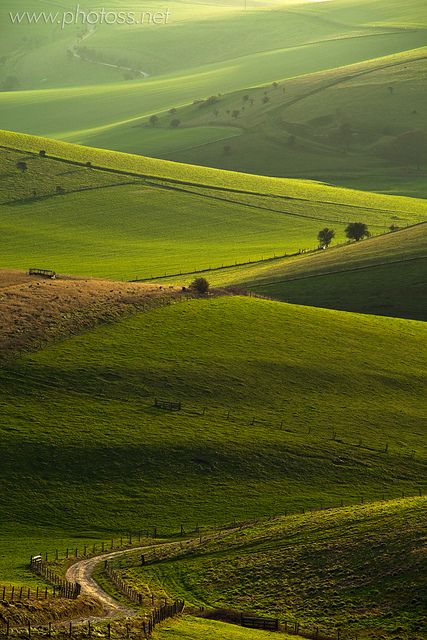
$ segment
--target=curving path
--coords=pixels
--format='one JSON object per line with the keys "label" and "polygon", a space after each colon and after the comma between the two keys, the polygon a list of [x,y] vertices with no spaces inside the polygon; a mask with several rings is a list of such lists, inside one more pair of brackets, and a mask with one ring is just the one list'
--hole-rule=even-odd
{"label": "curving path", "polygon": [[91,558],[78,561],[69,567],[66,573],[66,579],[71,582],[78,582],[81,586],[81,594],[95,598],[102,604],[105,610],[105,618],[109,617],[130,616],[135,615],[135,611],[127,607],[116,600],[106,592],[102,588],[95,580],[92,575],[97,565],[102,562],[127,553],[147,549],[148,547],[133,547],[132,549],[106,553]]}

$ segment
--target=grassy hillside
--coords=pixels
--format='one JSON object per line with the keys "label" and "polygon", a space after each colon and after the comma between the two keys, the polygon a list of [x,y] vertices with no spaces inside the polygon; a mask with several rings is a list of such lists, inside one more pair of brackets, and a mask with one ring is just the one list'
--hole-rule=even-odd
{"label": "grassy hillside", "polygon": [[[117,147],[123,138],[132,137],[133,151],[184,162],[190,162],[227,169],[278,176],[313,177],[369,190],[408,194],[425,197],[425,174],[417,170],[414,160],[405,156],[400,161],[390,159],[385,151],[400,134],[412,130],[427,131],[427,123],[422,106],[426,99],[425,79],[427,49],[423,47],[414,51],[282,81],[277,86],[267,85],[220,96],[212,106],[203,108],[198,104],[182,108],[171,114],[167,112],[159,114],[159,122],[154,129],[146,118],[139,124],[126,124],[116,129]],[[223,135],[219,141],[204,138],[209,127],[214,132],[228,126],[230,141]],[[165,144],[165,136],[172,120],[179,120],[179,126]],[[107,132],[94,140],[101,146],[110,139],[112,132]]]}
{"label": "grassy hillside", "polygon": [[[289,302],[365,313],[422,319],[426,317],[424,299],[427,257],[426,250],[426,224],[420,224],[363,241],[334,247],[306,255],[268,260],[254,264],[210,271],[204,274],[212,285],[243,286],[257,293]],[[164,284],[177,281],[187,284],[197,275],[161,279]]]}
{"label": "grassy hillside", "polygon": [[[367,21],[366,0],[350,4],[345,0],[338,0],[329,7],[330,3],[252,8],[244,13],[237,5],[223,6],[216,10],[200,4],[189,7],[177,2],[170,4],[172,19],[170,24],[156,27],[138,25],[126,28],[115,25],[102,25],[89,32],[73,26],[61,31],[59,26],[12,25],[2,71],[5,79],[15,78],[14,89],[0,94],[0,117],[5,128],[124,150],[144,152],[142,135],[122,135],[116,130],[125,124],[138,123],[144,116],[188,104],[211,95],[221,94],[335,68],[338,60],[342,66],[415,49],[425,44],[422,2],[417,0],[405,11],[382,0],[376,4],[376,21]],[[224,139],[223,129],[211,132],[211,139]],[[6,22],[8,10],[13,3],[8,0],[4,9]],[[135,137],[142,140],[141,149],[136,149]],[[206,129],[200,139],[201,144],[207,141]],[[142,79],[136,72],[142,71],[150,75]],[[38,2],[38,9],[53,8]],[[85,60],[66,53],[70,49]],[[81,2],[82,8],[88,8],[90,2]],[[188,144],[196,144],[193,135]],[[104,64],[118,65],[117,70]],[[188,146],[183,139],[178,146]],[[86,39],[77,41],[79,35]]]}
{"label": "grassy hillside", "polygon": [[[186,302],[150,311],[51,346],[1,369],[1,510],[10,525],[2,524],[2,539],[14,536],[15,564],[24,564],[32,538],[45,539],[48,546],[59,531],[105,538],[109,533],[158,525],[160,534],[183,524],[190,526],[283,513],[290,509],[386,496],[417,493],[422,483],[424,464],[422,421],[424,390],[422,373],[425,326],[416,322],[356,315],[245,298],[221,298]],[[183,402],[183,412],[166,413],[152,407],[154,396]],[[8,554],[0,562],[3,579],[17,579]]]}
{"label": "grassy hillside", "polygon": [[[338,240],[344,240],[344,228],[350,222],[363,216],[373,233],[382,233],[392,224],[404,225],[425,220],[427,208],[425,201],[345,190],[314,182],[261,177],[181,164],[108,151],[92,149],[3,131],[0,142],[4,147],[0,161],[5,181],[1,193],[0,218],[4,241],[1,260],[4,267],[26,269],[32,264],[52,268],[61,273],[131,279],[183,272],[258,259],[315,247],[318,230],[327,224],[335,224]],[[15,166],[18,161],[25,161],[27,169],[23,172]],[[49,157],[42,158],[37,154],[42,148]],[[87,162],[92,162],[92,169],[85,166]]]}
{"label": "grassy hillside", "polygon": [[44,277],[28,276],[23,272],[0,269],[0,364],[10,360],[20,354],[40,349],[45,345],[88,330],[94,326],[128,316],[135,312],[170,303],[171,299],[181,295],[181,291],[160,285],[128,284],[109,281],[56,278],[48,281]]}
{"label": "grassy hillside", "polygon": [[[220,637],[225,637],[229,640],[264,640],[267,632],[250,629],[247,629],[217,621],[186,616],[177,620],[170,621],[154,632],[153,637],[154,640],[216,640]],[[283,640],[289,640],[293,637],[282,633],[279,637]]]}
{"label": "grassy hillside", "polygon": [[[414,640],[425,638],[422,616],[423,571],[425,544],[423,524],[426,514],[426,498],[418,498],[283,518],[231,535],[227,539],[207,544],[190,555],[141,568],[125,570],[129,581],[150,583],[151,588],[162,588],[170,595],[184,597],[190,602],[206,606],[252,610],[291,622],[298,621],[306,632],[316,626],[332,635],[334,629],[341,629],[343,637],[349,637],[349,632],[358,632],[360,638],[396,637]],[[203,622],[198,637],[203,637]]]}

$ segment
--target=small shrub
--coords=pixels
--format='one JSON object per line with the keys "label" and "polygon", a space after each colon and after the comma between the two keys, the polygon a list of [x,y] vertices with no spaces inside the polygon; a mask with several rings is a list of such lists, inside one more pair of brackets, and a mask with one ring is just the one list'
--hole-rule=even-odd
{"label": "small shrub", "polygon": [[191,283],[190,287],[191,289],[199,294],[205,294],[208,292],[209,288],[209,283],[205,278],[201,277],[198,278],[197,278]]}

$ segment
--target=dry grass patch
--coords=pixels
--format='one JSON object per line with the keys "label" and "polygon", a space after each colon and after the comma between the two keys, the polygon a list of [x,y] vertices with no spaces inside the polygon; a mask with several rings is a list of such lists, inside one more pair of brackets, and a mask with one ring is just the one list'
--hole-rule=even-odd
{"label": "dry grass patch", "polygon": [[51,342],[89,329],[99,324],[116,320],[121,317],[159,305],[168,303],[181,295],[180,290],[171,286],[116,282],[99,280],[67,279],[50,280],[27,276],[25,272],[0,270],[0,361],[5,361],[24,352],[34,350]]}

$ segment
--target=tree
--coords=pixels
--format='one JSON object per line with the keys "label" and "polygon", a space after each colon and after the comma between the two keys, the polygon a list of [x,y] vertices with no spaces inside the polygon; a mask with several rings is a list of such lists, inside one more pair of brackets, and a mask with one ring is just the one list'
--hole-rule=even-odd
{"label": "tree", "polygon": [[170,126],[172,128],[178,128],[180,126],[181,122],[179,119],[173,119],[172,121],[171,119]]}
{"label": "tree", "polygon": [[366,224],[361,222],[354,222],[347,225],[345,231],[347,239],[348,238],[351,240],[360,241],[362,238],[369,237],[370,233]]}
{"label": "tree", "polygon": [[205,278],[201,277],[197,278],[191,283],[190,288],[194,291],[199,294],[205,294],[208,292],[209,288],[209,283]]}
{"label": "tree", "polygon": [[262,102],[265,104],[267,104],[270,100],[270,99],[266,94],[263,98]]}
{"label": "tree", "polygon": [[318,232],[318,239],[321,246],[325,248],[329,246],[332,240],[335,236],[335,230],[326,227]]}
{"label": "tree", "polygon": [[153,114],[154,115],[150,116],[149,121],[151,125],[151,126],[155,127],[158,124],[159,120],[158,116]]}
{"label": "tree", "polygon": [[387,158],[399,163],[414,164],[420,171],[422,164],[427,163],[427,134],[422,130],[412,130],[404,133],[398,136],[384,148],[384,154]]}
{"label": "tree", "polygon": [[394,232],[399,230],[400,228],[400,227],[394,224],[392,224],[391,226],[390,224],[389,230],[390,232]]}
{"label": "tree", "polygon": [[40,150],[39,152],[39,156],[41,157],[45,157],[46,155],[46,151],[44,150]]}
{"label": "tree", "polygon": [[236,109],[232,111],[232,116],[235,120],[236,119],[238,118],[240,114],[240,110]]}
{"label": "tree", "polygon": [[27,163],[24,161],[18,161],[16,164],[17,169],[18,169],[24,173],[28,168]]}

